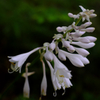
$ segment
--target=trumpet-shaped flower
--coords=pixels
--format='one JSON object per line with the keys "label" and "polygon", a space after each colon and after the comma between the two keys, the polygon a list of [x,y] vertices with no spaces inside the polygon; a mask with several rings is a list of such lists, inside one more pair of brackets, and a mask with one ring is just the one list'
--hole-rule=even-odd
{"label": "trumpet-shaped flower", "polygon": [[[61,69],[58,68],[56,72],[55,71],[49,61],[47,61],[47,63],[51,71],[51,77],[54,88],[55,92],[57,89],[61,89],[61,86],[65,91],[65,88],[68,88],[73,85],[71,83],[69,79],[69,78],[66,77],[65,73],[62,73],[63,68]],[[66,74],[70,72],[67,72],[65,69],[66,73]]]}
{"label": "trumpet-shaped flower", "polygon": [[61,75],[65,75],[63,76],[70,79],[72,76],[70,73],[70,72],[66,66],[58,60],[58,58],[54,55],[53,54],[54,58],[54,68],[55,74],[58,69],[60,74]]}
{"label": "trumpet-shaped flower", "polygon": [[21,74],[21,68],[22,66],[29,56],[30,55],[36,51],[42,48],[40,47],[37,48],[33,49],[33,50],[26,53],[20,54],[16,56],[8,56],[9,59],[10,57],[9,61],[11,62],[11,69],[14,71],[18,71],[18,69]]}

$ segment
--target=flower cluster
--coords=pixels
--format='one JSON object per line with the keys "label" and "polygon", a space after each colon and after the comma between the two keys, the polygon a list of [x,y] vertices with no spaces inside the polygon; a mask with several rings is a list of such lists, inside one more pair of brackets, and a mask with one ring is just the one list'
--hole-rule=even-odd
{"label": "flower cluster", "polygon": [[[89,33],[93,32],[95,29],[94,27],[90,27],[91,24],[92,26],[92,21],[91,23],[90,18],[96,17],[96,14],[92,13],[95,11],[86,9],[81,6],[79,6],[82,10],[83,11],[75,15],[71,13],[68,13],[68,16],[72,18],[74,18],[74,22],[71,25],[67,26],[60,26],[56,28],[57,32],[59,32],[59,33],[54,35],[51,43],[45,42],[42,47],[38,47],[26,53],[21,54],[16,56],[7,56],[11,59],[8,60],[11,62],[11,69],[14,71],[10,72],[9,70],[9,73],[15,72],[19,71],[21,74],[21,70],[22,66],[27,59],[30,55],[38,50],[39,50],[40,58],[41,63],[42,61],[43,71],[43,78],[41,84],[41,95],[42,95],[46,96],[47,86],[47,80],[46,75],[45,64],[44,60],[45,60],[50,69],[51,74],[51,78],[55,93],[54,91],[53,95],[55,96],[57,95],[56,91],[62,89],[64,90],[64,93],[62,93],[62,96],[65,92],[65,89],[71,87],[72,85],[71,80],[70,82],[71,76],[72,78],[71,71],[60,61],[66,61],[66,58],[70,59],[69,60],[74,66],[79,67],[83,67],[87,64],[89,64],[89,60],[86,58],[89,53],[86,49],[93,47],[95,45],[94,41],[95,42],[97,38],[92,36],[85,36],[84,34],[88,32]],[[24,95],[25,97],[29,97],[29,91],[28,74],[28,70],[26,66],[26,73],[24,76],[26,80],[25,82],[24,91]],[[81,21],[82,24],[80,25],[77,24]],[[85,21],[86,19],[87,21],[87,22]],[[61,45],[58,44],[60,43]]]}

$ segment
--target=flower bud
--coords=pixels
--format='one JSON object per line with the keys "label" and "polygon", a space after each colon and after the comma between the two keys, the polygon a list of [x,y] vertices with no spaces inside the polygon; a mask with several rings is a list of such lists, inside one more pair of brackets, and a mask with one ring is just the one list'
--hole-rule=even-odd
{"label": "flower bud", "polygon": [[82,48],[77,48],[75,47],[76,52],[83,56],[85,56],[89,55],[89,52],[86,50]]}
{"label": "flower bud", "polygon": [[68,16],[72,18],[75,16],[71,13],[68,13]]}
{"label": "flower bud", "polygon": [[45,59],[49,61],[52,61],[53,60],[53,56],[52,52],[51,52],[48,50],[46,50],[46,53],[44,55]]}
{"label": "flower bud", "polygon": [[90,36],[86,36],[86,38],[88,38],[90,42],[94,42],[98,39],[96,37]]}
{"label": "flower bud", "polygon": [[63,52],[62,53],[60,49],[58,53],[58,58],[63,61],[67,60],[66,59],[66,57],[64,53]]}
{"label": "flower bud", "polygon": [[96,14],[92,14],[91,13],[90,18],[96,17],[97,15]]}
{"label": "flower bud", "polygon": [[76,42],[74,42],[70,43],[81,47],[84,48],[89,49],[87,48],[91,48],[92,47],[96,44],[92,42],[88,43]]}
{"label": "flower bud", "polygon": [[56,46],[57,45],[53,42],[49,44],[49,49],[54,50]]}
{"label": "flower bud", "polygon": [[86,37],[81,37],[80,36],[79,41],[85,43],[89,43],[91,41]]}
{"label": "flower bud", "polygon": [[88,27],[90,28],[86,28],[86,32],[92,32],[96,29],[93,27]]}
{"label": "flower bud", "polygon": [[62,32],[62,30],[63,32],[62,27],[58,27],[55,29],[59,32]]}
{"label": "flower bud", "polygon": [[71,45],[66,49],[70,52],[74,52],[75,50],[75,48]]}
{"label": "flower bud", "polygon": [[80,28],[85,28],[91,25],[93,23],[91,22],[86,22],[86,23],[81,25]]}
{"label": "flower bud", "polygon": [[62,41],[63,47],[68,48],[70,45],[69,41],[65,41],[65,39],[62,39]]}

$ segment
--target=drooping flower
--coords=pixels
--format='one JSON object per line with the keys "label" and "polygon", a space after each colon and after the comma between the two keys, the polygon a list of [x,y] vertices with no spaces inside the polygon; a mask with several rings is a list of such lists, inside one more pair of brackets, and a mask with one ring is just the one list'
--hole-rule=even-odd
{"label": "drooping flower", "polygon": [[51,78],[53,86],[55,91],[58,89],[61,89],[61,86],[58,81],[56,76],[55,76],[53,67],[52,66],[49,61],[46,60],[47,63],[50,69],[51,73]]}
{"label": "drooping flower", "polygon": [[[51,77],[54,88],[55,92],[54,94],[55,94],[57,89],[59,89],[57,90],[61,89],[62,86],[63,90],[65,90],[65,88],[68,88],[73,85],[72,84],[70,81],[71,75],[69,71],[68,70],[67,71],[65,67],[61,66],[58,68],[56,68],[56,72],[54,68],[53,70],[53,68],[49,61],[47,61],[47,63],[51,71]],[[55,61],[53,62],[57,64],[59,62],[55,62]],[[70,74],[70,77],[67,75]],[[54,67],[58,67],[56,66],[54,65]],[[61,69],[61,67],[62,67],[62,68]],[[64,68],[65,68],[65,69],[64,70]]]}
{"label": "drooping flower", "polygon": [[58,69],[59,69],[60,74],[64,75],[65,77],[70,79],[72,76],[70,73],[70,72],[66,66],[58,60],[58,59],[53,53],[54,59],[54,68],[55,74]]}
{"label": "drooping flower", "polygon": [[41,49],[41,47],[37,47],[39,48],[36,48],[26,53],[21,54],[14,56],[8,56],[9,59],[10,57],[9,61],[11,62],[11,69],[14,71],[18,71],[18,69],[21,74],[21,68],[24,63],[31,54],[40,49]]}
{"label": "drooping flower", "polygon": [[25,69],[26,72],[21,75],[25,78],[25,81],[23,89],[23,93],[24,97],[29,98],[30,94],[30,88],[29,84],[28,77],[29,76],[35,73],[33,72],[28,72],[28,68],[27,67],[28,67],[30,63],[27,63],[26,65],[26,71]]}
{"label": "drooping flower", "polygon": [[43,61],[44,60],[41,60],[43,68],[43,78],[41,84],[41,95],[46,96],[47,88],[47,82],[45,69],[45,65]]}

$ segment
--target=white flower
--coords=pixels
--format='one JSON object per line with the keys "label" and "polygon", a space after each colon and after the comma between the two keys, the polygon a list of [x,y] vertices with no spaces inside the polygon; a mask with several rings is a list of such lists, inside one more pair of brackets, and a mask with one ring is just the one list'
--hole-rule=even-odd
{"label": "white flower", "polygon": [[33,72],[28,72],[28,68],[27,67],[31,64],[29,63],[26,64],[26,69],[25,70],[26,72],[21,75],[25,78],[24,88],[23,86],[23,93],[24,97],[29,98],[30,94],[30,88],[29,84],[28,77],[29,76],[35,73]]}
{"label": "white flower", "polygon": [[55,49],[56,45],[54,41],[53,41],[49,44],[48,48],[49,46],[49,49],[53,51]]}
{"label": "white flower", "polygon": [[60,74],[59,70],[57,70],[56,75],[57,78],[61,86],[62,86],[63,90],[65,90],[65,88],[68,88],[73,85],[71,83],[68,77],[67,79],[65,76],[61,75]]}
{"label": "white flower", "polygon": [[85,23],[80,26],[78,26],[82,29],[87,27],[91,25],[93,23],[91,22],[87,22]]}
{"label": "white flower", "polygon": [[28,76],[27,75],[28,69],[26,69],[26,74],[24,86],[23,91],[24,98],[25,97],[29,98],[30,93],[30,89],[29,85]]}
{"label": "white flower", "polygon": [[96,37],[90,36],[86,36],[86,38],[88,38],[90,42],[94,42],[98,39]]}
{"label": "white flower", "polygon": [[89,52],[83,48],[80,48],[74,47],[77,53],[78,53],[83,56],[85,56],[89,55]]}
{"label": "white flower", "polygon": [[41,95],[46,96],[47,86],[47,82],[45,69],[45,65],[43,61],[44,60],[41,60],[43,68],[43,78],[41,84]]}
{"label": "white flower", "polygon": [[69,27],[63,26],[62,27],[58,27],[55,29],[59,32],[63,32],[63,33],[67,32],[68,28]]}
{"label": "white flower", "polygon": [[62,53],[58,48],[58,58],[63,61],[66,61],[66,57],[64,53]]}
{"label": "white flower", "polygon": [[85,21],[85,19],[90,22],[90,19],[88,18],[92,18],[98,16],[92,12],[94,12],[94,10],[90,10],[83,8],[85,7],[79,6],[81,8],[82,12],[78,13],[82,16],[82,21]]}
{"label": "white flower", "polygon": [[87,43],[77,42],[72,42],[70,43],[81,47],[87,49],[92,47],[96,44],[93,42]]}
{"label": "white flower", "polygon": [[66,56],[74,66],[79,67],[84,67],[84,65],[89,63],[89,60],[85,57],[81,56],[83,55],[77,54],[72,54],[67,52],[63,50],[59,50],[66,55]]}
{"label": "white flower", "polygon": [[66,39],[62,39],[61,43],[62,41],[62,46],[66,48],[68,48],[70,46],[70,42],[65,40]]}
{"label": "white flower", "polygon": [[53,53],[54,59],[54,73],[55,71],[55,74],[58,69],[61,76],[62,75],[65,77],[70,79],[72,76],[70,73],[70,72],[66,66],[58,60],[58,59]]}
{"label": "white flower", "polygon": [[[55,71],[52,67],[52,66],[48,60],[47,62],[48,66],[50,67],[51,73],[51,77],[52,81],[55,91],[58,89],[61,89],[61,86],[65,91],[65,88],[68,88],[73,85],[71,83],[69,79],[69,78],[66,77],[68,71],[69,74],[68,69],[66,71],[66,68],[64,73],[63,66],[59,66],[63,68],[61,69],[62,68],[57,68],[56,73]],[[54,63],[58,63],[60,61],[56,62],[54,60]],[[56,67],[57,67],[57,66],[56,65]],[[65,76],[65,74],[66,74],[66,75]],[[70,73],[70,75],[71,75],[71,74]]]}
{"label": "white flower", "polygon": [[61,89],[61,86],[58,81],[57,78],[54,73],[54,68],[53,70],[52,66],[49,61],[46,60],[47,63],[50,69],[51,73],[51,78],[53,86],[55,91],[58,89]]}
{"label": "white flower", "polygon": [[90,28],[82,29],[81,30],[81,31],[90,32],[92,32],[96,29],[93,27],[88,27]]}
{"label": "white flower", "polygon": [[9,59],[10,57],[9,61],[11,62],[11,69],[14,71],[18,71],[18,69],[21,74],[21,68],[24,63],[29,56],[30,55],[36,51],[42,48],[40,47],[37,48],[33,49],[33,50],[26,53],[20,54],[16,56],[8,56]]}
{"label": "white flower", "polygon": [[68,13],[68,16],[72,18],[77,19],[79,18],[79,14],[75,15],[71,13]]}
{"label": "white flower", "polygon": [[48,47],[46,50],[46,53],[44,54],[44,58],[49,61],[52,61],[53,59],[53,53],[52,52],[48,50]]}
{"label": "white flower", "polygon": [[75,30],[75,32],[71,32],[70,34],[73,38],[76,37],[76,38],[82,36],[85,32],[86,31]]}
{"label": "white flower", "polygon": [[73,40],[75,40],[85,43],[95,42],[97,39],[96,37],[90,36],[87,36],[83,37],[73,38]]}

